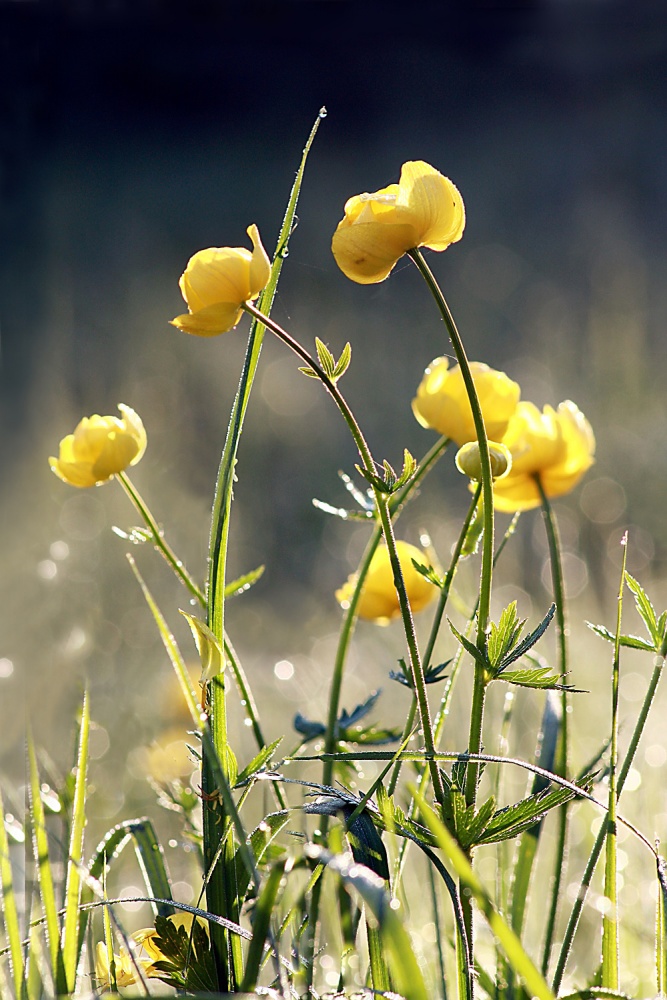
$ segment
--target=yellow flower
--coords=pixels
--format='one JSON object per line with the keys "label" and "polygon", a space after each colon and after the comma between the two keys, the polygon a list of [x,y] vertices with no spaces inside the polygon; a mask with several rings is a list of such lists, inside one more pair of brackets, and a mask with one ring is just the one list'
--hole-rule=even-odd
{"label": "yellow flower", "polygon": [[[371,561],[369,570],[363,585],[357,609],[358,617],[381,624],[387,624],[400,614],[400,609],[387,547],[383,546],[377,549]],[[423,564],[428,564],[428,559],[421,550],[403,541],[397,541],[397,549],[406,588],[412,611],[417,612],[426,607],[436,595],[436,588],[417,571],[412,563],[413,559]],[[352,574],[341,588],[336,591],[336,599],[344,608],[348,606],[356,586],[357,574]]]}
{"label": "yellow flower", "polygon": [[108,480],[116,474],[137,463],[143,455],[147,444],[146,434],[142,421],[136,412],[124,404],[118,404],[122,417],[93,415],[80,421],[74,432],[61,440],[58,458],[50,457],[49,463],[53,472],[70,485],[82,488],[90,487]]}
{"label": "yellow flower", "polygon": [[512,468],[508,475],[494,485],[494,500],[496,509],[507,512],[523,511],[539,506],[542,501],[535,479],[537,475],[548,498],[558,497],[572,490],[594,462],[595,439],[590,425],[583,414],[573,402],[565,401],[555,410],[547,405],[542,412],[531,402],[520,402],[502,440],[512,453]]}
{"label": "yellow flower", "polygon": [[271,268],[270,262],[261,242],[257,226],[253,224],[246,230],[253,244],[252,253],[245,248],[211,248],[199,251],[191,257],[179,282],[180,288],[190,312],[179,316],[169,322],[184,332],[204,336],[212,336],[226,332],[235,326],[241,317],[243,304],[256,298],[269,280]]}
{"label": "yellow flower", "polygon": [[[461,473],[478,482],[482,480],[482,470],[479,443],[475,441],[464,444],[458,451],[455,459],[457,467]],[[503,478],[509,473],[512,465],[512,455],[506,446],[493,441],[488,441],[490,463],[492,479],[497,480]]]}
{"label": "yellow flower", "polygon": [[[137,964],[144,976],[150,977],[152,963],[142,959],[137,959],[136,963],[125,948],[121,947],[120,954],[114,953],[115,975],[116,983],[119,988],[125,987],[135,984],[138,980]],[[98,988],[111,989],[112,981],[109,959],[109,953],[105,942],[97,942],[95,957],[95,974]],[[132,935],[133,939],[145,932],[137,932],[137,935]]]}
{"label": "yellow flower", "polygon": [[465,211],[461,195],[453,183],[424,161],[410,161],[403,164],[399,182],[371,194],[365,193],[350,198],[345,205],[345,216],[335,231],[332,242],[332,251],[338,265],[345,275],[354,281],[364,284],[376,283],[385,280],[397,262],[408,250],[423,246],[440,252],[461,238],[465,224]]}
{"label": "yellow flower", "polygon": [[[412,405],[414,415],[422,426],[434,429],[460,446],[477,438],[472,413],[461,370],[458,366],[450,370],[447,357],[435,358],[426,370]],[[497,441],[502,440],[520,397],[520,387],[503,372],[495,370],[480,362],[471,362],[470,368],[479,399],[488,438]]]}

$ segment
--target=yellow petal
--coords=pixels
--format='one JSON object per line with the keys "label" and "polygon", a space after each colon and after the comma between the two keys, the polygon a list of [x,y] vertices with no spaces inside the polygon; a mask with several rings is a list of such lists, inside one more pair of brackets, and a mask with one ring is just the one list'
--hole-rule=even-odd
{"label": "yellow petal", "polygon": [[146,432],[139,416],[128,406],[119,403],[121,417],[93,415],[80,421],[74,432],[61,440],[58,459],[52,456],[48,460],[54,473],[73,486],[87,488],[106,481],[116,474],[137,463],[143,455],[147,444]]}
{"label": "yellow petal", "polygon": [[209,248],[200,251],[191,257],[179,282],[183,296],[191,312],[196,312],[219,303],[234,303],[238,306],[251,297],[249,276],[252,253],[244,248]]}
{"label": "yellow petal", "polygon": [[243,312],[238,303],[218,303],[191,313],[183,314],[170,321],[170,324],[187,333],[207,337],[219,335],[233,328],[239,321]]}
{"label": "yellow petal", "polygon": [[344,219],[334,234],[332,241],[332,251],[337,264],[343,273],[350,279],[362,284],[378,283],[386,279],[401,256],[415,244],[415,230],[411,224],[401,223],[388,224],[382,221],[361,222],[351,226],[345,224]]}
{"label": "yellow petal", "polygon": [[410,210],[411,219],[417,233],[417,246],[426,246],[434,250],[441,251],[453,243],[461,239],[465,225],[465,211],[462,198],[458,190],[452,182],[424,161],[408,161],[402,166],[397,203],[398,208],[404,205]]}
{"label": "yellow petal", "polygon": [[[397,617],[400,613],[398,598],[394,584],[392,568],[387,547],[383,546],[374,553],[361,593],[357,607],[359,617],[382,625]],[[436,588],[415,569],[412,560],[425,564],[429,561],[421,550],[403,541],[397,541],[397,550],[407,592],[412,610],[416,613],[428,605],[435,596]],[[350,603],[358,577],[354,573],[336,593],[336,598],[344,607]]]}
{"label": "yellow petal", "polygon": [[267,284],[271,274],[271,263],[262,244],[257,226],[253,224],[246,229],[253,245],[253,251],[250,264],[249,281],[250,293],[243,301],[256,298],[259,293]]}

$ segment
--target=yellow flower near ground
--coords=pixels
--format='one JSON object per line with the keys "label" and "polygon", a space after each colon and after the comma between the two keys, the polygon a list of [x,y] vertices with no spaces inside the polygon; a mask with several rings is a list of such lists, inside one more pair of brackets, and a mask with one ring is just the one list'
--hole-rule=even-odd
{"label": "yellow flower near ground", "polygon": [[[130,986],[140,981],[137,969],[137,964],[144,977],[150,978],[152,962],[137,957],[136,963],[125,948],[121,947],[119,954],[114,953],[115,973],[116,983],[119,988]],[[98,988],[107,989],[111,988],[112,982],[108,950],[105,942],[97,942],[95,954],[95,970],[96,984]],[[135,935],[131,936],[136,939]],[[136,932],[140,934],[144,932]]]}
{"label": "yellow flower near ground", "polygon": [[[422,426],[430,428],[451,439],[460,446],[477,438],[471,408],[460,368],[456,366],[450,369],[448,358],[442,357],[435,359],[426,370],[412,404],[413,413]],[[520,397],[520,387],[503,372],[495,370],[480,362],[471,362],[470,367],[480,404],[488,437],[496,442],[502,440]]]}
{"label": "yellow flower near ground", "polygon": [[142,421],[134,410],[124,404],[118,404],[122,417],[93,415],[80,421],[74,432],[61,440],[58,458],[51,456],[49,461],[52,471],[64,481],[79,488],[86,488],[105,482],[128,467],[137,463],[143,455],[147,444],[146,434]]}
{"label": "yellow flower near ground", "polygon": [[[377,549],[371,561],[369,570],[363,585],[357,609],[358,617],[381,624],[387,624],[400,614],[400,609],[387,547],[383,546]],[[416,613],[426,607],[436,595],[437,589],[415,569],[412,559],[428,566],[428,559],[421,550],[410,544],[403,541],[397,541],[397,549],[406,588],[412,611]],[[353,573],[340,589],[336,591],[336,599],[344,608],[348,606],[355,588],[357,575]]]}
{"label": "yellow flower near ground", "polygon": [[595,440],[591,426],[583,414],[572,401],[564,401],[556,409],[546,405],[542,412],[531,402],[520,402],[510,422],[503,441],[512,454],[512,467],[508,475],[494,484],[494,501],[496,509],[506,512],[516,512],[530,509],[541,505],[541,498],[535,479],[537,475],[548,498],[558,497],[572,490],[594,462]]}
{"label": "yellow flower near ground", "polygon": [[440,252],[461,238],[465,224],[465,210],[461,195],[453,183],[424,161],[409,161],[403,164],[399,182],[372,193],[364,193],[350,198],[345,205],[345,215],[335,231],[332,242],[332,251],[338,265],[348,278],[362,284],[376,283],[385,280],[397,262],[408,250],[424,246]]}
{"label": "yellow flower near ground", "polygon": [[[458,451],[455,459],[456,465],[461,473],[478,482],[482,480],[482,465],[481,461],[479,443],[475,441],[464,444]],[[505,445],[492,441],[488,441],[491,475],[494,480],[501,479],[509,473],[512,463],[512,457],[510,451]]]}
{"label": "yellow flower near ground", "polygon": [[257,226],[253,224],[247,230],[253,245],[252,253],[245,248],[210,248],[199,251],[191,257],[179,282],[182,295],[188,306],[189,312],[170,321],[172,325],[187,333],[208,337],[223,333],[233,328],[241,317],[243,304],[256,298],[268,282],[271,270],[270,262],[262,244]]}

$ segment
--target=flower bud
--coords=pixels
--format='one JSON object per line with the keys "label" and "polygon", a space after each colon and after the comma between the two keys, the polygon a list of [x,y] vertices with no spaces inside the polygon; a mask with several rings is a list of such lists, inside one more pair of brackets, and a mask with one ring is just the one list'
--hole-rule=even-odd
{"label": "flower bud", "polygon": [[74,432],[61,440],[58,458],[51,456],[49,460],[52,471],[64,481],[79,488],[86,488],[105,482],[131,465],[135,465],[143,456],[147,442],[146,434],[142,421],[134,410],[124,404],[118,404],[122,417],[93,415],[80,421]]}
{"label": "flower bud", "polygon": [[[482,468],[479,443],[475,441],[464,444],[458,451],[455,459],[457,467],[461,473],[476,481],[482,481]],[[512,464],[512,455],[506,446],[496,442],[488,441],[491,475],[494,480],[501,479],[510,472]]]}
{"label": "flower bud", "polygon": [[[369,569],[363,584],[357,608],[357,612],[360,618],[382,624],[388,624],[390,620],[399,616],[400,608],[393,577],[393,573],[387,548],[383,545],[373,555]],[[403,541],[397,541],[396,545],[405,585],[412,611],[416,613],[426,607],[436,595],[436,587],[425,578],[413,565],[413,559],[423,564],[428,562],[427,558],[421,550]],[[343,607],[348,607],[356,586],[357,575],[353,574],[336,593],[336,598]]]}

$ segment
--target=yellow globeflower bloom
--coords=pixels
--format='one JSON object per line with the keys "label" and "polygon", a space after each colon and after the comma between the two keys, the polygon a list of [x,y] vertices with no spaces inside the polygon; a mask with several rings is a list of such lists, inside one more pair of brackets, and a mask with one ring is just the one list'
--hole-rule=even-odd
{"label": "yellow globeflower bloom", "polygon": [[578,482],[594,462],[595,440],[590,424],[575,404],[569,400],[559,404],[557,411],[547,405],[542,412],[531,402],[520,402],[502,441],[512,453],[512,466],[508,475],[494,484],[494,500],[496,509],[507,512],[523,511],[539,506],[542,501],[535,479],[538,475],[547,497],[552,498],[568,493]]}
{"label": "yellow globeflower bloom", "polygon": [[[362,590],[357,609],[360,618],[373,621],[384,625],[401,613],[394,583],[389,553],[385,545],[374,553]],[[423,564],[428,564],[428,559],[421,550],[403,541],[397,541],[397,550],[405,584],[412,611],[417,612],[426,607],[436,595],[436,588],[417,571],[412,563],[413,559]],[[344,608],[348,606],[355,588],[357,575],[353,573],[341,588],[336,591],[336,599]]]}
{"label": "yellow globeflower bloom", "polygon": [[64,481],[76,487],[85,488],[107,481],[116,474],[137,463],[143,455],[147,444],[146,434],[142,421],[135,411],[124,404],[118,404],[122,417],[93,415],[80,421],[74,432],[61,440],[58,458],[51,456],[49,461],[52,471]]}
{"label": "yellow globeflower bloom", "polygon": [[199,251],[191,257],[179,282],[180,289],[189,309],[189,313],[178,316],[169,322],[184,332],[201,336],[213,336],[226,332],[236,325],[241,317],[243,304],[256,298],[268,282],[271,270],[270,262],[261,242],[257,226],[253,224],[246,230],[253,244],[252,253],[245,248],[211,248]]}
{"label": "yellow globeflower bloom", "polygon": [[[115,975],[116,983],[119,988],[130,986],[140,981],[138,976],[137,964],[143,975],[149,978],[152,976],[152,963],[143,959],[137,959],[136,963],[125,948],[121,947],[120,954],[114,953]],[[105,942],[97,942],[95,957],[95,974],[97,987],[109,989],[112,984],[108,950]],[[138,944],[142,943],[136,937],[144,932],[137,932],[137,935],[132,935]]]}
{"label": "yellow globeflower bloom", "polygon": [[440,252],[461,238],[465,224],[465,211],[461,195],[453,183],[424,161],[410,161],[403,164],[399,182],[373,193],[364,193],[350,198],[345,205],[345,215],[335,231],[332,242],[332,251],[338,265],[347,277],[361,284],[377,283],[385,280],[397,262],[408,250],[424,246]]}
{"label": "yellow globeflower bloom", "polygon": [[[458,366],[450,370],[448,358],[441,357],[435,359],[426,370],[412,404],[413,413],[422,426],[434,429],[460,446],[477,438],[472,413],[461,370]],[[471,362],[470,367],[476,390],[478,395],[488,438],[497,441],[502,440],[520,397],[520,387],[503,372],[495,370],[481,362]]]}

